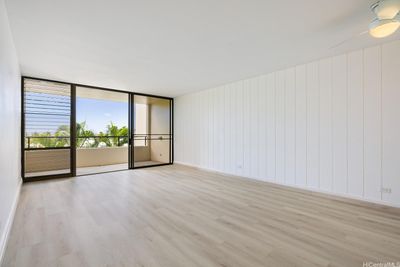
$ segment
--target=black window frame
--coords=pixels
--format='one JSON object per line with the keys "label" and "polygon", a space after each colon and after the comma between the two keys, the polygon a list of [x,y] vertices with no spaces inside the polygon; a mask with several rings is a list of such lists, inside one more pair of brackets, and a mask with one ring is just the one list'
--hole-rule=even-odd
{"label": "black window frame", "polygon": [[[147,168],[160,166],[171,165],[174,163],[174,99],[170,97],[142,93],[110,88],[68,82],[28,76],[21,76],[21,176],[24,182],[28,182],[51,179],[73,177],[80,176],[76,174],[76,87],[84,87],[88,88],[128,94],[129,103],[128,112],[128,126],[129,130],[128,155],[128,166],[129,170],[134,169]],[[70,156],[70,166],[71,172],[66,174],[48,175],[29,177],[25,177],[25,151],[27,150],[25,146],[25,79],[59,83],[69,85],[71,89],[71,97],[70,142],[71,151]],[[134,126],[133,120],[134,118],[133,113],[134,95],[138,95],[158,98],[170,100],[170,133],[169,163],[165,163],[147,166],[134,166],[134,152],[133,145],[134,147],[132,127]],[[102,173],[122,171],[123,170],[112,170],[114,171],[98,172]]]}

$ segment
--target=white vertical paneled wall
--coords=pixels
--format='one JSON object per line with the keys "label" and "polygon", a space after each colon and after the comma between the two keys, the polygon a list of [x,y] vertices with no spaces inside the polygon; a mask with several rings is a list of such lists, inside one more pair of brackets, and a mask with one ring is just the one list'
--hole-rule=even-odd
{"label": "white vertical paneled wall", "polygon": [[382,193],[382,199],[391,203],[400,203],[400,158],[399,154],[400,148],[400,91],[400,41],[398,41],[381,46],[381,58],[380,58],[382,69],[381,75],[382,81],[381,86],[382,100],[381,104],[382,120],[381,134],[382,140],[382,152],[381,156],[382,162],[382,185],[384,188],[391,189],[391,193]]}
{"label": "white vertical paneled wall", "polygon": [[195,93],[175,98],[175,161],[181,163],[241,176],[365,199],[400,206],[400,40],[390,43],[329,58]]}

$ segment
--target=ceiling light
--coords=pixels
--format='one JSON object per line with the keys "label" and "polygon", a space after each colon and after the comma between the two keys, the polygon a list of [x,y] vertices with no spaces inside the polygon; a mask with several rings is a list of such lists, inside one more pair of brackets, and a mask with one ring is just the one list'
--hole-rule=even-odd
{"label": "ceiling light", "polygon": [[372,21],[369,27],[369,31],[370,35],[376,38],[383,38],[388,36],[394,33],[400,26],[400,21],[396,19],[374,19],[376,20]]}
{"label": "ceiling light", "polygon": [[380,0],[371,6],[372,11],[376,14],[379,19],[393,19],[398,13],[400,9],[400,0]]}

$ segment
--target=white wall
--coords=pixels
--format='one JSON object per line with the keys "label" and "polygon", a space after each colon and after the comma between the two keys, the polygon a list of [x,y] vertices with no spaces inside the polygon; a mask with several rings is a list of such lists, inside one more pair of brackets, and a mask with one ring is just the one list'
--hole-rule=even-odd
{"label": "white wall", "polygon": [[9,228],[19,190],[21,181],[20,176],[20,73],[16,53],[11,35],[7,16],[4,1],[0,0],[0,128],[0,138],[1,142],[0,155],[0,262],[2,257],[4,249],[6,234]]}
{"label": "white wall", "polygon": [[[175,161],[204,168],[247,177],[337,194],[396,205],[400,203],[400,40],[379,46],[364,49],[276,72],[176,98],[175,103]],[[391,189],[391,193],[381,192],[381,187]]]}

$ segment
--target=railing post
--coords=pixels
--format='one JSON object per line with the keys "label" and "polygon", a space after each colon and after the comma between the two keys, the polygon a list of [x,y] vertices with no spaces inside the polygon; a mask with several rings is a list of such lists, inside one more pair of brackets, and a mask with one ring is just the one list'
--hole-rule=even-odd
{"label": "railing post", "polygon": [[30,137],[26,137],[28,138],[28,149],[30,149]]}

